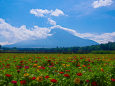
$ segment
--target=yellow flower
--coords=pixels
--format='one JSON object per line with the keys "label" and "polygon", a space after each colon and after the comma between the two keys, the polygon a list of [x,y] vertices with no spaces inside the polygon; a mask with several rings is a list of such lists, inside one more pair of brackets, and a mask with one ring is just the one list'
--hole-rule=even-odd
{"label": "yellow flower", "polygon": [[39,76],[35,79],[39,82],[43,81],[43,77],[41,76]]}
{"label": "yellow flower", "polygon": [[55,68],[57,67],[52,67]]}
{"label": "yellow flower", "polygon": [[81,69],[81,67],[78,68]]}
{"label": "yellow flower", "polygon": [[68,64],[65,66],[69,67],[71,65]]}
{"label": "yellow flower", "polygon": [[68,57],[68,59],[72,59],[72,57]]}
{"label": "yellow flower", "polygon": [[74,82],[75,84],[79,84],[80,83],[80,79],[79,78],[75,78]]}
{"label": "yellow flower", "polygon": [[65,64],[61,64],[64,66],[65,66]]}
{"label": "yellow flower", "polygon": [[26,77],[30,75],[27,73],[24,74],[25,78]]}
{"label": "yellow flower", "polygon": [[38,68],[42,66],[37,66]]}

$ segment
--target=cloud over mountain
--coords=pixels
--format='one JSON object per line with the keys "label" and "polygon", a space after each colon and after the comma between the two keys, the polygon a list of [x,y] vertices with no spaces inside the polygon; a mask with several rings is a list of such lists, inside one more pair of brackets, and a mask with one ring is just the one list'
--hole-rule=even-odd
{"label": "cloud over mountain", "polygon": [[27,28],[25,25],[23,25],[18,28],[11,25],[7,23],[6,23],[4,19],[0,19],[0,38],[3,40],[0,40],[1,45],[2,44],[6,44],[7,43],[8,44],[15,43],[19,41],[31,39],[33,39],[46,38],[46,37],[52,35],[47,33],[51,32],[50,31],[50,29],[48,28],[43,27],[43,28],[36,26],[32,27],[34,28],[28,29]]}
{"label": "cloud over mountain", "polygon": [[99,43],[106,43],[110,41],[113,42],[115,41],[115,32],[109,33],[96,34],[88,33],[80,33],[75,30],[63,27],[60,25],[56,25],[56,22],[53,20],[49,18],[48,19],[49,23],[54,26],[48,27],[42,27],[34,26],[33,28],[29,29],[24,25],[23,25],[18,28],[11,25],[7,23],[6,23],[4,19],[0,19],[0,39],[3,39],[1,40],[0,40],[0,44],[4,45],[8,44],[12,44],[23,40],[29,40],[33,39],[31,40],[42,39],[49,37],[47,36],[52,36],[53,34],[49,32],[53,31],[51,30],[56,28],[61,29],[70,33],[74,35],[75,36],[86,39],[89,39],[95,41]]}

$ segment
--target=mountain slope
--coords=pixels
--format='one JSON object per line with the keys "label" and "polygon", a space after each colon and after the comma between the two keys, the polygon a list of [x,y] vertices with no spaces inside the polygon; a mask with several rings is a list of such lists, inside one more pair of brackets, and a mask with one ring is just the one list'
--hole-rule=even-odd
{"label": "mountain slope", "polygon": [[40,48],[38,47],[43,48],[54,48],[58,46],[59,47],[67,47],[80,46],[84,46],[95,45],[99,43],[94,42],[94,41],[86,39],[83,39],[79,37],[77,37],[68,32],[64,30],[60,29],[56,28],[58,29],[54,29],[50,32],[54,34],[53,35],[48,37],[45,39],[30,40],[21,41],[21,42],[10,45],[7,45],[7,47],[11,47],[26,48],[36,48],[34,47]]}

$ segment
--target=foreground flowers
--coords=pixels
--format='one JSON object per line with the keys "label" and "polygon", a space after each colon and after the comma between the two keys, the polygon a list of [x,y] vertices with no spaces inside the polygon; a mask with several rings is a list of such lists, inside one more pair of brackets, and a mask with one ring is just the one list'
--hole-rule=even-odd
{"label": "foreground flowers", "polygon": [[59,86],[114,86],[115,81],[114,72],[115,71],[114,68],[114,55],[109,56],[105,55],[106,56],[100,55],[93,55],[95,56],[89,55],[68,55],[61,54],[63,55],[51,54],[52,55],[46,54],[47,55],[43,54],[44,55],[38,54],[16,54],[15,57],[15,59],[13,55],[5,56],[0,54],[0,86],[42,86],[50,86],[54,85]]}

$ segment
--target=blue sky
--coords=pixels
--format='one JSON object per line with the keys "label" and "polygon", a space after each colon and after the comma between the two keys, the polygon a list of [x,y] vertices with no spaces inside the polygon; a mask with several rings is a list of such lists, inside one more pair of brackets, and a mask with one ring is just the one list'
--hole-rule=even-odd
{"label": "blue sky", "polygon": [[[51,33],[50,32],[53,27],[53,29],[57,28],[65,30],[76,36],[78,36],[82,38],[86,38],[92,40],[93,40],[99,43],[106,43],[109,41],[115,41],[115,0],[0,0],[0,23],[0,44],[2,44],[2,45],[15,43],[19,41],[31,39],[44,38],[48,38],[46,37],[51,36]],[[41,13],[44,16],[40,16]],[[32,10],[33,8],[33,12],[31,12]],[[13,41],[12,39],[13,37]]]}

